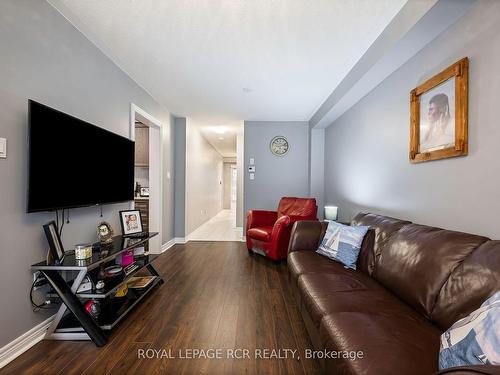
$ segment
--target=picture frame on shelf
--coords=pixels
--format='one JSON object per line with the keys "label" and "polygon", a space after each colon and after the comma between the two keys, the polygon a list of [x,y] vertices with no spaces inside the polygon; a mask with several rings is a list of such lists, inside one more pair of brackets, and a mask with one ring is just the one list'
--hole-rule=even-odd
{"label": "picture frame on shelf", "polygon": [[417,163],[467,155],[468,151],[468,58],[465,57],[434,76],[410,92],[410,147],[409,158],[411,163]]}
{"label": "picture frame on shelf", "polygon": [[55,221],[52,221],[42,226],[44,230],[49,246],[49,253],[47,259],[49,263],[53,263],[54,261],[58,262],[62,261],[65,255],[65,250]]}
{"label": "picture frame on shelf", "polygon": [[149,192],[149,187],[141,187],[140,190],[140,197],[149,197],[150,193]]}
{"label": "picture frame on shelf", "polygon": [[143,227],[140,212],[140,210],[124,210],[119,212],[121,226],[123,235],[128,235],[143,232]]}

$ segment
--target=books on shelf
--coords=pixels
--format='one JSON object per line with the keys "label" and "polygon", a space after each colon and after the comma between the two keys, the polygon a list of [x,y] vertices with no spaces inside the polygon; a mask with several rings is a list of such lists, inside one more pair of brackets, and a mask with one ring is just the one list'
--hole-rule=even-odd
{"label": "books on shelf", "polygon": [[157,277],[155,276],[144,276],[140,277],[131,277],[129,281],[127,282],[128,288],[137,289],[141,289],[146,287]]}

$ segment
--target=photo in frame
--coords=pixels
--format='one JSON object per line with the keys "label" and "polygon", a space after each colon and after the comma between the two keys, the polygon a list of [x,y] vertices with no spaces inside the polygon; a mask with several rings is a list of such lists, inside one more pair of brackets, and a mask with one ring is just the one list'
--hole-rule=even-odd
{"label": "photo in frame", "polygon": [[411,91],[410,98],[410,162],[415,163],[467,155],[468,151],[468,58],[464,58],[439,73]]}
{"label": "photo in frame", "polygon": [[140,233],[143,231],[143,228],[141,219],[140,210],[125,210],[119,212],[122,231],[123,235],[127,235],[131,234]]}
{"label": "photo in frame", "polygon": [[65,251],[55,221],[52,221],[42,226],[44,230],[49,246],[49,250],[50,256],[47,257],[54,261],[60,262],[64,259]]}
{"label": "photo in frame", "polygon": [[149,197],[150,193],[149,192],[149,187],[141,187],[140,190],[140,197]]}

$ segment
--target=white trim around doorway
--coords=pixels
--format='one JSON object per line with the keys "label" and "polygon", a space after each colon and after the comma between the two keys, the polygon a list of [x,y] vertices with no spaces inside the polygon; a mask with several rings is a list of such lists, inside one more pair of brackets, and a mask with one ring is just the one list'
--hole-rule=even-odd
{"label": "white trim around doorway", "polygon": [[[149,132],[158,136],[157,142],[151,142],[150,136],[150,155],[149,178],[150,197],[149,206],[150,230],[150,231],[159,233],[159,235],[153,239],[154,248],[153,253],[160,253],[162,250],[162,215],[163,199],[162,195],[163,179],[163,147],[162,143],[163,137],[163,123],[135,104],[131,102],[130,111],[130,139],[135,141],[135,122],[139,121],[150,127],[150,129],[157,130],[154,132]],[[155,166],[152,169],[151,160]],[[134,207],[133,201],[130,208]]]}

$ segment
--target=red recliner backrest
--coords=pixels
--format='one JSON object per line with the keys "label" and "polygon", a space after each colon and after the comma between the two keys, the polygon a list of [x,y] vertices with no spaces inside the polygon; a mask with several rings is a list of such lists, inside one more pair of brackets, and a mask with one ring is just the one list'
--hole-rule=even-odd
{"label": "red recliner backrest", "polygon": [[278,208],[278,218],[279,218],[285,215],[297,216],[310,217],[316,217],[317,211],[316,198],[305,198],[287,197],[283,197],[280,201]]}

